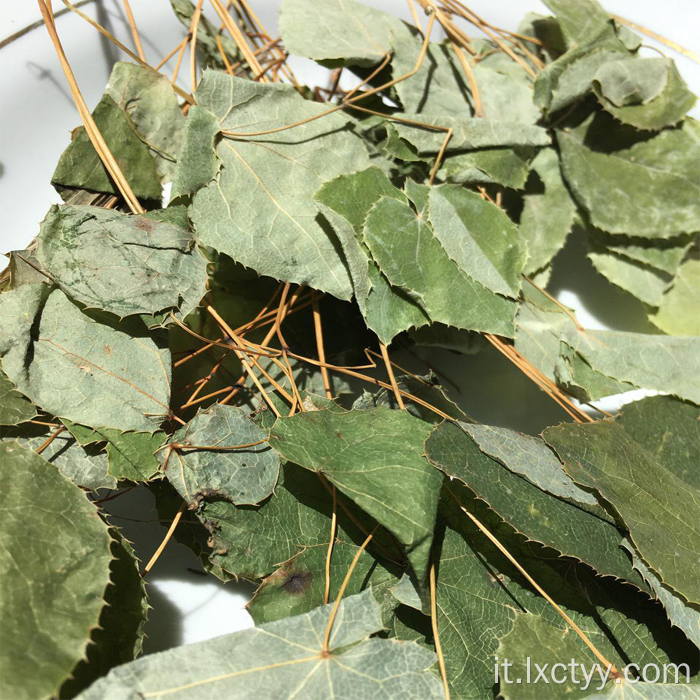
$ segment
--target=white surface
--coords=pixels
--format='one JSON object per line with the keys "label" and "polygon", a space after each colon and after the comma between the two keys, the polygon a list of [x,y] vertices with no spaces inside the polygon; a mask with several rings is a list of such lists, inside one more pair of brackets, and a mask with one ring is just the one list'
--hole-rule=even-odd
{"label": "white surface", "polygon": [[[0,73],[3,77],[0,110],[0,251],[23,248],[32,240],[50,204],[61,201],[49,183],[54,168],[79,120],[57,59],[43,26],[0,51]],[[179,644],[195,642],[250,626],[250,619],[243,607],[254,588],[247,584],[222,584],[193,572],[202,568],[189,549],[171,542],[150,576],[152,613],[148,628],[147,651],[155,651]],[[555,406],[504,360],[499,364],[484,356],[457,361],[448,353],[431,353],[431,361],[459,384],[465,409],[478,420],[532,430],[562,418]],[[566,278],[555,275],[551,285],[562,301],[574,307],[587,328],[614,327],[630,330],[648,329],[638,303],[597,276],[574,241],[563,253],[568,259]],[[101,97],[113,62],[118,59],[118,50],[71,13],[57,20],[58,31],[88,106],[92,109]],[[700,2],[693,0],[609,0],[604,3],[608,10],[649,27],[698,53]],[[136,488],[110,503],[110,509],[143,560],[148,560],[167,530],[157,519],[150,494]],[[167,0],[130,0],[148,59],[155,63],[182,39],[185,31],[172,14]],[[496,25],[513,30],[526,11],[548,12],[538,0],[472,0],[470,7]],[[4,0],[0,8],[0,40],[41,17],[36,4],[29,0]],[[120,1],[105,0],[82,8],[131,47],[131,38]],[[272,36],[276,35],[278,1],[253,0],[254,8]],[[700,67],[684,57],[667,52],[675,58],[684,77],[696,93],[700,92]],[[309,61],[294,59],[292,64],[301,81],[325,81],[325,71]],[[404,0],[375,0],[368,3],[410,19]],[[181,81],[186,88],[189,72],[184,66]]]}

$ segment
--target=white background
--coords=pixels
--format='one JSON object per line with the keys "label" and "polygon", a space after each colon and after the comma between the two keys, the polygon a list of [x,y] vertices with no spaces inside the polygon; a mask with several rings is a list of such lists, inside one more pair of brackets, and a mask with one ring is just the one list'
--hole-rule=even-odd
{"label": "white background", "polygon": [[[70,131],[80,123],[61,69],[43,26],[1,50],[2,100],[0,104],[0,251],[24,248],[32,240],[50,204],[61,201],[49,183],[54,167],[70,139]],[[243,607],[254,588],[246,583],[224,585],[196,573],[202,567],[189,549],[171,542],[150,576],[151,615],[147,628],[147,652],[198,641],[252,625]],[[487,354],[459,363],[447,354],[430,358],[452,376],[461,389],[464,408],[479,420],[531,431],[561,419],[549,402],[507,363],[495,364]],[[574,307],[587,328],[608,326],[629,330],[648,330],[640,304],[596,275],[574,241],[567,246],[567,277],[555,276],[551,284],[559,299]],[[78,17],[70,14],[57,19],[57,28],[87,104],[92,109],[102,95],[113,62],[120,59],[118,50]],[[699,54],[700,0],[606,0],[606,9],[652,29]],[[150,494],[138,488],[110,503],[116,522],[135,543],[140,558],[147,560],[163,538],[166,526],[158,522]],[[167,0],[130,0],[149,62],[155,64],[183,38],[184,29],[175,18]],[[527,11],[548,12],[539,0],[470,0],[469,7],[493,24],[513,30]],[[33,0],[4,0],[0,6],[0,41],[41,17]],[[82,7],[129,47],[133,44],[120,0],[104,0]],[[253,7],[272,37],[277,36],[277,0],[253,0]],[[326,83],[326,71],[303,59],[291,59],[294,70],[302,81]],[[675,60],[694,92],[700,93],[700,66],[665,49]],[[366,2],[411,20],[404,0],[375,0]],[[189,68],[185,61],[179,82],[189,90]],[[55,11],[63,8],[60,0],[54,0]],[[216,17],[208,6],[207,15]]]}

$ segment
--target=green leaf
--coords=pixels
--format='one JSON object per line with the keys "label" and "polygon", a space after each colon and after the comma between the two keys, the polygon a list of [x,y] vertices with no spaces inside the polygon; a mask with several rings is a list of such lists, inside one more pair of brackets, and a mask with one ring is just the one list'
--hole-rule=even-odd
{"label": "green leaf", "polygon": [[435,662],[435,655],[415,644],[368,637],[382,629],[379,606],[368,592],[345,599],[340,606],[330,639],[329,654],[323,654],[321,645],[332,606],[326,606],[297,617],[282,620],[194,645],[189,645],[146,657],[116,669],[79,696],[80,700],[93,700],[121,696],[179,695],[190,700],[209,700],[214,696],[230,700],[267,697],[281,700],[302,697],[312,700],[325,700],[330,697],[346,698],[369,697],[385,700],[399,696],[417,700],[437,700],[443,696],[442,684],[430,669]]}
{"label": "green leaf", "polygon": [[619,107],[649,103],[660,95],[666,87],[668,80],[668,67],[669,63],[666,59],[657,57],[649,58],[628,57],[619,59],[605,64],[598,69],[596,76],[600,96],[604,97],[612,106]]}
{"label": "green leaf", "polygon": [[[563,554],[587,563],[601,574],[634,581],[636,585],[643,585],[630,566],[627,557],[620,547],[622,533],[607,519],[601,518],[595,501],[587,500],[583,508],[577,504],[567,503],[537,487],[508,468],[483,454],[469,435],[470,425],[445,423],[435,430],[426,443],[426,454],[430,462],[450,476],[461,481],[483,500],[511,526],[529,539],[545,544]],[[548,470],[546,476],[537,474],[551,490],[566,488],[578,502],[584,498],[577,495],[573,484],[565,485],[566,474],[552,453],[551,457],[558,463],[550,466],[551,460],[542,455],[543,449],[537,449],[540,471]]]}
{"label": "green leaf", "polygon": [[429,217],[435,236],[449,256],[462,271],[491,291],[507,297],[517,298],[520,292],[522,267],[525,261],[526,251],[520,242],[517,228],[502,209],[484,199],[478,194],[455,185],[444,185],[430,189]]}
{"label": "green leaf", "polygon": [[14,426],[32,419],[37,415],[37,411],[36,407],[14,388],[14,384],[10,381],[2,370],[0,364],[0,425],[5,426]]}
{"label": "green leaf", "polygon": [[546,148],[541,150],[532,163],[532,176],[526,189],[519,227],[520,236],[527,242],[528,258],[524,268],[524,274],[531,275],[544,268],[563,246],[568,235],[572,228],[576,211],[576,207],[563,180],[557,155],[553,149]]}
{"label": "green leaf", "polygon": [[650,320],[665,333],[681,335],[700,335],[700,315],[698,311],[700,304],[700,259],[693,257],[687,259],[680,265],[671,285],[659,300],[657,311],[650,315]]}
{"label": "green leaf", "polygon": [[215,148],[220,128],[219,122],[214,114],[194,104],[189,111],[185,124],[185,130],[180,157],[175,169],[171,195],[171,201],[175,201],[179,198],[189,196],[204,187],[216,177],[220,164]]}
{"label": "green leaf", "polygon": [[142,66],[118,61],[113,68],[106,92],[128,116],[142,141],[149,149],[155,159],[156,168],[161,178],[169,180],[173,173],[183,139],[185,124],[185,118],[179,106],[177,96],[168,78],[152,69]]}
{"label": "green leaf", "polygon": [[[315,474],[291,464],[286,464],[281,471],[274,495],[257,507],[245,506],[238,507],[225,500],[204,498],[196,512],[198,517],[212,533],[210,559],[212,564],[233,575],[251,579],[261,579],[271,574],[281,562],[289,560],[305,548],[329,544],[331,528],[332,497]],[[338,539],[360,545],[366,537],[350,519],[343,507],[337,509],[338,523]],[[339,494],[339,500],[344,506],[343,496]]]}
{"label": "green leaf", "polygon": [[[261,583],[247,607],[256,625],[308,612],[324,604],[325,572],[328,543],[306,548],[284,563]],[[396,584],[398,567],[387,568],[388,564],[379,560],[365,550],[359,558],[345,593],[351,596],[371,587],[374,599],[379,600],[388,588]],[[331,569],[330,600],[334,600],[359,547],[351,543],[336,541],[332,550]]]}
{"label": "green leaf", "polygon": [[[3,330],[0,342],[4,370],[19,390],[49,413],[92,427],[110,427],[121,430],[155,430],[157,417],[167,414],[170,395],[170,357],[168,351],[160,348],[138,323],[107,325],[105,318],[98,320],[84,313],[60,291],[43,285],[26,285],[0,296],[0,314]],[[25,368],[26,357],[32,358],[31,364]]]}
{"label": "green leaf", "polygon": [[328,0],[320,4],[307,0],[284,0],[280,7],[279,28],[285,47],[291,54],[312,59],[329,66],[372,66],[382,61],[391,50],[392,34],[411,36],[411,31],[406,24],[394,16],[351,0]]}
{"label": "green leaf", "polygon": [[[437,154],[445,140],[447,127],[454,130],[445,150],[448,154],[459,151],[493,147],[526,147],[550,145],[550,139],[545,129],[523,123],[492,119],[442,115],[436,116],[410,113],[406,114],[402,113],[400,117],[423,123],[427,126],[421,127],[396,121],[393,125],[399,135],[421,154]],[[439,130],[428,128],[431,126],[444,127]]]}
{"label": "green leaf", "polygon": [[[13,643],[3,643],[0,655],[0,693],[3,697],[30,700],[52,697],[84,655],[105,602],[103,595],[109,581],[110,543],[108,528],[84,494],[33,451],[14,442],[0,443],[0,491],[2,495],[2,546],[0,550],[1,580],[0,610],[3,622],[3,635]],[[24,640],[36,640],[29,655]]]}
{"label": "green leaf", "polygon": [[668,277],[663,273],[642,263],[634,261],[610,251],[596,240],[594,235],[589,241],[589,248],[588,257],[596,270],[614,284],[650,306],[658,306],[663,298],[664,292],[668,285]]}
{"label": "green leaf", "polygon": [[607,420],[584,425],[561,425],[545,430],[543,436],[563,461],[567,472],[578,483],[587,488],[596,490],[609,505],[610,509],[629,530],[632,541],[643,559],[660,577],[662,581],[695,605],[700,601],[700,585],[694,570],[700,548],[700,536],[695,525],[700,521],[700,495],[654,459],[619,426]]}
{"label": "green leaf", "polygon": [[382,196],[372,208],[365,222],[364,239],[379,267],[393,285],[404,289],[425,311],[433,321],[465,329],[494,333],[508,337],[513,335],[513,321],[516,308],[516,303],[491,292],[459,268],[450,258],[426,220],[416,215],[408,204]]}
{"label": "green leaf", "polygon": [[[189,213],[202,244],[210,246],[259,273],[282,280],[308,285],[343,299],[350,299],[352,287],[346,266],[337,249],[337,242],[318,222],[318,214],[312,198],[322,184],[342,174],[362,169],[369,165],[367,151],[358,137],[352,132],[350,120],[339,114],[331,114],[300,126],[265,136],[232,138],[222,137],[215,150],[222,165],[215,179],[196,193]],[[328,107],[303,99],[291,85],[261,84],[210,71],[205,74],[197,91],[197,103],[215,115],[222,129],[245,133],[273,129],[321,114]],[[188,151],[187,143],[183,152],[182,168],[189,167],[184,158]],[[342,157],[328,157],[329,152],[342,153]]]}
{"label": "green leaf", "polygon": [[331,225],[342,246],[351,276],[355,298],[369,328],[374,331],[386,345],[399,333],[409,328],[423,325],[429,321],[424,311],[402,291],[391,286],[375,263],[362,239],[362,230],[367,214],[380,197],[385,196],[405,201],[405,195],[391,184],[390,180],[380,169],[373,167],[348,175],[342,175],[322,186],[316,193],[314,198],[319,209]]}
{"label": "green leaf", "polygon": [[[92,115],[96,125],[134,193],[140,199],[161,200],[161,185],[153,153],[142,140],[128,114],[109,94],[105,94],[96,107]],[[92,144],[83,126],[79,127],[73,140],[62,155],[52,177],[52,183],[60,190],[64,188],[119,195],[119,191],[115,186]]]}
{"label": "green leaf", "polygon": [[438,172],[437,177],[441,180],[453,183],[464,184],[492,184],[497,183],[507,187],[519,190],[523,189],[527,180],[529,168],[534,154],[534,148],[525,146],[521,147],[488,148],[456,154],[446,157]]}
{"label": "green leaf", "polygon": [[579,331],[572,329],[563,333],[562,340],[577,353],[597,372],[622,382],[627,382],[637,387],[657,390],[700,404],[700,338],[693,336],[666,336],[610,331]]}
{"label": "green leaf", "polygon": [[638,555],[631,543],[626,543],[625,547],[629,552],[632,559],[632,564],[652,589],[655,596],[663,605],[670,622],[681,630],[696,646],[700,648],[700,613],[696,608],[689,605],[681,598],[664,586],[658,575],[649,568]]}
{"label": "green leaf", "polygon": [[168,459],[167,477],[183,498],[191,505],[196,504],[204,495],[208,498],[226,499],[237,505],[259,503],[271,494],[278,477],[280,464],[278,454],[264,443],[247,447],[236,447],[266,440],[267,434],[250,419],[240,407],[223,405],[217,405],[198,413],[188,424],[174,433],[171,445],[177,445],[170,455],[167,449],[163,451],[164,459]]}
{"label": "green leaf", "polygon": [[584,45],[589,42],[601,32],[607,25],[612,23],[612,19],[609,15],[596,0],[581,0],[575,3],[571,3],[566,0],[544,0],[545,5],[554,12],[569,48]]}
{"label": "green leaf", "polygon": [[104,595],[105,604],[100,615],[98,626],[92,633],[91,642],[87,649],[86,657],[73,671],[69,680],[61,687],[60,698],[71,698],[116,666],[131,661],[142,653],[144,628],[149,608],[146,593],[146,584],[139,571],[139,563],[131,545],[116,528],[110,528],[110,534],[113,538],[111,545],[112,560],[110,564],[110,580]]}
{"label": "green leaf", "polygon": [[[43,223],[38,241],[37,256],[41,264],[67,295],[90,308],[98,308],[122,317],[134,314],[151,314],[178,306],[182,298],[187,298],[190,306],[197,306],[205,291],[207,261],[198,250],[191,232],[177,225],[153,220],[153,216],[133,216],[97,207],[79,206],[52,207]],[[194,294],[196,301],[189,298]]]}
{"label": "green leaf", "polygon": [[422,456],[423,444],[430,431],[429,425],[405,412],[380,407],[372,410],[338,413],[327,411],[316,411],[277,420],[271,432],[270,443],[285,459],[322,474],[343,493],[395,535],[406,548],[418,578],[423,579],[426,573],[442,477]]}
{"label": "green leaf", "polygon": [[622,233],[649,238],[665,238],[683,233],[697,231],[700,226],[700,140],[694,133],[694,127],[686,125],[681,129],[667,130],[649,140],[640,142],[628,149],[609,154],[592,151],[574,138],[559,131],[558,140],[561,149],[563,170],[567,181],[580,205],[588,211],[593,225],[611,233]]}
{"label": "green leaf", "polygon": [[700,471],[696,468],[700,460],[700,410],[697,406],[666,396],[657,396],[648,398],[626,405],[617,419],[624,429],[660,463],[693,488],[700,490]]}
{"label": "green leaf", "polygon": [[678,72],[673,61],[667,58],[627,58],[601,65],[594,78],[594,88],[602,106],[618,120],[642,130],[657,130],[677,124],[696,103],[697,98],[689,89]]}

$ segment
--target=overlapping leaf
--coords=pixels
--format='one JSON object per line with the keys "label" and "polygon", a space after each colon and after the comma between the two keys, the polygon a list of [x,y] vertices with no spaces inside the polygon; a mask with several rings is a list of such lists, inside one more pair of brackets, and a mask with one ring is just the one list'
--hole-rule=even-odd
{"label": "overlapping leaf", "polygon": [[441,682],[430,670],[435,661],[435,655],[415,644],[368,637],[382,628],[378,605],[368,592],[342,601],[330,638],[329,653],[323,653],[321,644],[330,613],[330,606],[318,608],[302,616],[278,621],[231,635],[149,656],[116,669],[79,696],[81,700],[131,694],[180,696],[193,700],[224,696],[230,700],[254,697],[295,698],[301,693],[308,699],[371,697],[389,700],[397,695],[418,700],[443,698]]}
{"label": "overlapping leaf", "polygon": [[[110,575],[110,538],[107,527],[85,495],[40,456],[16,442],[7,442],[0,445],[3,534],[0,554],[2,590],[1,603],[4,634],[12,643],[3,643],[0,658],[2,669],[0,686],[3,697],[32,700],[52,697],[85,654],[92,630],[97,625]],[[32,654],[28,654],[23,640],[36,640]]]}
{"label": "overlapping leaf", "polygon": [[[3,368],[19,390],[44,409],[58,416],[93,427],[110,427],[121,430],[139,430],[152,431],[168,412],[170,393],[170,360],[168,351],[159,347],[140,323],[108,325],[107,319],[98,319],[84,313],[59,290],[42,284],[25,286],[0,296],[0,315],[3,324],[0,351],[3,355]],[[32,358],[31,364],[25,368],[26,357]]]}
{"label": "overlapping leaf", "polygon": [[278,420],[271,432],[270,443],[285,459],[322,474],[361,508],[394,534],[407,550],[409,558],[419,578],[423,578],[426,573],[442,479],[439,474],[425,459],[422,453],[423,443],[430,430],[430,426],[405,412],[378,408],[372,410],[341,413],[330,411],[316,411]]}

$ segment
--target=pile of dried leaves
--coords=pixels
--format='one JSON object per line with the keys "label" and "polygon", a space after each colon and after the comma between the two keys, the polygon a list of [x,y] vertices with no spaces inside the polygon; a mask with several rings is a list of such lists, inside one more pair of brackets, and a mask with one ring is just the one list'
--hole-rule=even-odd
{"label": "pile of dried leaves", "polygon": [[[32,247],[13,253],[0,297],[2,562],[2,697],[9,698],[444,698],[632,697],[696,698],[700,631],[700,313],[700,125],[685,115],[696,101],[669,57],[640,57],[641,38],[592,0],[545,0],[555,16],[526,15],[517,33],[497,29],[456,0],[421,0],[413,9],[414,25],[348,0],[283,0],[278,41],[269,38],[246,2],[213,3],[215,23],[187,0],[171,0],[188,32],[166,63],[191,74],[193,95],[145,61],[135,25],[133,62],[116,64],[100,104],[89,114],[61,48],[49,3],[38,0],[83,120],[52,177],[66,204],[51,208]],[[224,580],[242,577],[260,584],[249,606],[256,628],[139,659],[148,607],[140,563],[103,504],[109,491],[136,483],[152,491],[176,538],[192,547],[210,572]],[[409,375],[389,359],[392,352],[423,346],[460,350],[466,367],[481,350],[493,345],[563,408],[562,421],[537,437],[474,422],[445,394],[434,374]],[[643,302],[650,333],[584,330],[573,314],[545,291],[556,256],[574,230],[599,274]],[[526,662],[612,666],[607,686],[498,684],[493,657],[511,659],[516,678]],[[687,664],[691,686],[652,685],[617,679],[626,664]],[[332,69],[329,87],[300,87],[287,61],[287,51]],[[584,407],[585,403],[633,389],[656,391],[612,417]],[[341,71],[357,76],[355,89],[340,90]],[[163,209],[163,184],[173,185]]]}

